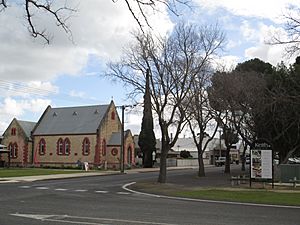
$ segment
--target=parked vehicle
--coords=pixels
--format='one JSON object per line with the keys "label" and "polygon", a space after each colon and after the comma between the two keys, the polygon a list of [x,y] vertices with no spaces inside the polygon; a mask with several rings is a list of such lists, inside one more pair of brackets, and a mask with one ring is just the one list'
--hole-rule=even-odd
{"label": "parked vehicle", "polygon": [[289,164],[300,164],[300,158],[293,157],[295,158],[289,158],[288,161]]}
{"label": "parked vehicle", "polygon": [[226,157],[220,157],[215,161],[215,165],[217,166],[221,166],[225,165],[226,159]]}

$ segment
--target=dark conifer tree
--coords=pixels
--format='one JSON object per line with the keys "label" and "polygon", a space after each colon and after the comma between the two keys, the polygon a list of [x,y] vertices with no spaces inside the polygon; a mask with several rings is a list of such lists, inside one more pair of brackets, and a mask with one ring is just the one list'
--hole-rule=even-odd
{"label": "dark conifer tree", "polygon": [[153,119],[151,105],[151,99],[149,81],[149,70],[147,70],[146,75],[146,85],[144,97],[144,104],[143,117],[142,122],[141,131],[139,135],[139,141],[138,143],[143,153],[143,166],[146,168],[150,168],[153,166],[152,155],[153,151],[155,151],[156,142],[155,135],[153,129]]}

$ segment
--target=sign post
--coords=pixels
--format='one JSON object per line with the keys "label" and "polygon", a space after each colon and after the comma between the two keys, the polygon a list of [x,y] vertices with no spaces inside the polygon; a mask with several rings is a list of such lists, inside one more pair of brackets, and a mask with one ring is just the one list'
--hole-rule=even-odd
{"label": "sign post", "polygon": [[254,142],[251,148],[250,155],[251,160],[250,165],[250,188],[252,184],[252,181],[263,182],[267,180],[272,180],[272,188],[274,188],[274,176],[273,157],[273,153],[271,145],[267,142],[265,140],[259,139]]}

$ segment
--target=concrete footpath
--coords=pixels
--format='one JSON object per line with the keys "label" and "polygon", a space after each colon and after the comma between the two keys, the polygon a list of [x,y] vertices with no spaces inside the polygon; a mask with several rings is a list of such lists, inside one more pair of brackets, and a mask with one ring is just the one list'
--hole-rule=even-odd
{"label": "concrete footpath", "polygon": [[[24,182],[31,182],[41,180],[65,179],[70,178],[84,177],[93,176],[99,176],[114,175],[118,175],[123,174],[119,171],[114,171],[109,170],[105,171],[94,171],[96,172],[91,171],[75,173],[67,174],[61,174],[45,175],[31,176],[11,177],[0,178],[0,183],[5,183]],[[134,168],[136,169],[125,170],[124,174],[137,173],[142,173],[159,171],[159,168]],[[173,170],[190,169],[194,167],[169,167],[168,170]]]}

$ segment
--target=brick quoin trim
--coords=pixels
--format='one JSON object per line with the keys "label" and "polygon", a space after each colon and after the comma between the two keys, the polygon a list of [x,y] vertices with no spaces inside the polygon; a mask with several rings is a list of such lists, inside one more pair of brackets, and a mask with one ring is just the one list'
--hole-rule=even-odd
{"label": "brick quoin trim", "polygon": [[27,142],[24,146],[23,151],[23,164],[26,165],[27,165],[28,161],[28,144]]}
{"label": "brick quoin trim", "polygon": [[106,150],[107,152],[106,145],[106,141],[107,140],[103,139],[102,144],[102,155],[105,156],[106,156]]}
{"label": "brick quoin trim", "polygon": [[94,163],[95,165],[99,165],[100,163],[100,136],[98,131],[97,134],[96,143],[95,150]]}

